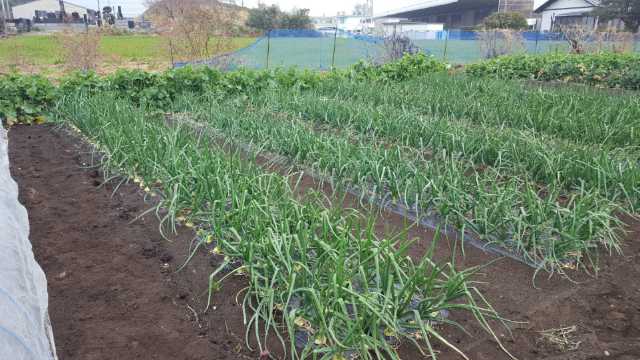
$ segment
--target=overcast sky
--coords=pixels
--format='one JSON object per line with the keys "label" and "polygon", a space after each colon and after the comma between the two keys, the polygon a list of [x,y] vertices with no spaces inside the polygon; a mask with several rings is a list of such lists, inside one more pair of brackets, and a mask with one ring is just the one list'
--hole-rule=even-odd
{"label": "overcast sky", "polygon": [[[356,4],[362,2],[362,0],[263,0],[262,2],[268,4],[274,3],[279,5],[284,10],[289,10],[295,7],[300,8],[310,8],[312,16],[319,16],[323,15],[332,16],[339,12],[345,12],[350,13]],[[100,6],[110,5],[114,6],[121,5],[126,16],[136,16],[142,13],[145,8],[145,0],[100,0]],[[412,5],[427,2],[418,0],[374,0],[374,10],[376,14]],[[79,4],[91,8],[97,8],[98,0],[68,0],[69,2]],[[253,7],[257,5],[258,0],[244,0],[245,6]],[[535,0],[536,6],[545,0]],[[242,0],[235,0],[239,5]]]}

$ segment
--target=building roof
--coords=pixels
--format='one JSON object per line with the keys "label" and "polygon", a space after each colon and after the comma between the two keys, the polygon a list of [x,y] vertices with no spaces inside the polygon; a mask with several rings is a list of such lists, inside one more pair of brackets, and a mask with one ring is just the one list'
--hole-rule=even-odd
{"label": "building roof", "polygon": [[418,14],[426,14],[424,13],[434,14],[454,11],[458,11],[462,9],[470,9],[496,5],[496,10],[500,0],[427,0],[413,5],[400,8],[382,13],[375,16],[375,18],[395,17],[398,18],[410,18]]}
{"label": "building roof", "polygon": [[[13,9],[18,8],[25,6],[29,6],[36,2],[44,2],[48,1],[58,3],[60,2],[57,0],[31,0],[33,1],[26,2],[22,4],[12,6]],[[63,1],[64,4],[79,8],[90,10],[90,9],[85,6],[76,4],[68,1]]]}
{"label": "building roof", "polygon": [[429,1],[424,1],[420,3],[396,9],[382,13],[375,17],[390,17],[394,16],[398,14],[431,8],[458,2],[460,0],[427,0]]}
{"label": "building roof", "polygon": [[[559,0],[547,0],[534,10],[534,12],[538,13],[543,11],[554,3]],[[593,7],[598,7],[601,5],[600,4],[599,0],[581,0]]]}
{"label": "building roof", "polygon": [[390,19],[389,21],[385,21],[381,23],[384,25],[429,25],[434,23],[415,21],[404,19]]}

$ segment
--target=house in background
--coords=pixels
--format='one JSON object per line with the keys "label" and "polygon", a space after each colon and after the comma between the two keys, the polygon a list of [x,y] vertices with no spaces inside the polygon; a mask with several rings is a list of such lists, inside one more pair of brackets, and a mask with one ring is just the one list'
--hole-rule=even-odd
{"label": "house in background", "polygon": [[552,31],[558,31],[560,26],[573,26],[578,25],[593,29],[598,26],[598,17],[591,14],[599,5],[598,0],[547,0],[534,11],[541,15],[539,26],[539,30],[547,32]]}
{"label": "house in background", "polygon": [[621,30],[625,25],[619,20],[612,20],[605,22],[600,21],[599,17],[593,11],[600,7],[600,0],[547,0],[534,11],[541,16],[538,30],[548,32],[559,32],[563,26],[579,26],[588,29],[594,30],[600,28],[614,29]]}

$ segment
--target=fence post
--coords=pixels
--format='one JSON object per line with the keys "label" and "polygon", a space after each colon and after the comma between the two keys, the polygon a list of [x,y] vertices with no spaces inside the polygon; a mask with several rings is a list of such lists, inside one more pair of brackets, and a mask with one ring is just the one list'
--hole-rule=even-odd
{"label": "fence post", "polygon": [[538,54],[538,47],[539,35],[539,31],[536,31],[535,46],[535,52],[533,53]]}
{"label": "fence post", "polygon": [[448,44],[449,34],[449,30],[446,30],[445,33],[445,42],[443,54],[443,61],[447,62],[446,61],[447,52]]}
{"label": "fence post", "polygon": [[170,56],[171,68],[173,68],[175,67],[174,50],[173,42],[170,36],[169,38],[169,48]]}
{"label": "fence post", "polygon": [[270,57],[270,35],[271,31],[270,29],[267,33],[267,53],[266,64],[266,68],[269,69]]}
{"label": "fence post", "polygon": [[335,67],[335,60],[336,50],[337,34],[338,30],[337,26],[336,26],[334,34],[334,40],[332,56],[332,62],[331,69],[332,71]]}

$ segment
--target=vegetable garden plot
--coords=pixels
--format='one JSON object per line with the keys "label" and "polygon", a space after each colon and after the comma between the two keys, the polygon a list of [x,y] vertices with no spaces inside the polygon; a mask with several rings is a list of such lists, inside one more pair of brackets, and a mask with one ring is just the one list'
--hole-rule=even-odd
{"label": "vegetable garden plot", "polygon": [[[244,277],[232,277],[215,297],[215,311],[203,312],[206,304],[206,284],[213,265],[221,264],[224,258],[201,251],[180,271],[175,271],[183,264],[195,233],[183,225],[176,234],[168,234],[164,239],[158,231],[159,222],[153,214],[137,217],[157,198],[147,197],[133,181],[123,182],[123,178],[104,179],[100,170],[92,166],[100,155],[92,152],[93,147],[65,126],[45,125],[41,126],[15,126],[9,131],[12,174],[20,186],[21,201],[29,211],[33,248],[49,280],[49,310],[60,359],[154,359],[159,360],[194,359],[251,359],[259,357],[255,351],[245,347],[242,337],[244,330],[242,311],[236,302],[236,294],[248,284]],[[17,360],[14,352],[0,359]],[[269,349],[280,349],[276,341],[269,343]]]}
{"label": "vegetable garden plot", "polygon": [[[441,310],[470,311],[489,332],[486,319],[497,315],[468,282],[474,270],[456,271],[450,264],[436,265],[427,255],[418,264],[406,257],[407,245],[392,239],[378,239],[359,213],[333,208],[326,209],[311,199],[302,203],[295,201],[287,178],[278,175],[262,173],[256,166],[220,151],[212,151],[205,139],[195,139],[189,130],[164,127],[162,118],[148,117],[145,111],[126,102],[103,96],[91,99],[71,98],[59,104],[58,113],[76,125],[109,155],[105,166],[126,172],[148,184],[162,184],[162,206],[169,210],[164,222],[184,221],[200,224],[201,246],[216,242],[212,250],[228,255],[230,260],[211,275],[210,290],[213,295],[227,276],[240,273],[246,274],[251,284],[244,297],[243,306],[246,312],[248,327],[264,345],[270,330],[290,349],[290,355],[304,357],[312,352],[329,358],[352,352],[364,358],[388,356],[396,357],[396,351],[387,342],[388,337],[400,338],[425,346],[424,351],[436,356],[430,342],[441,342],[452,348],[457,348],[443,338],[433,322],[442,321]],[[313,341],[300,353],[295,350],[295,329],[303,329]],[[218,279],[234,258],[242,259],[242,264]],[[289,334],[285,340],[282,328]]]}
{"label": "vegetable garden plot", "polygon": [[[339,131],[331,127],[321,130],[287,112],[278,112],[268,107],[278,108],[280,103],[258,100],[257,104],[239,99],[218,102],[214,99],[190,99],[178,108],[196,113],[200,120],[221,131],[225,136],[236,137],[287,157],[342,184],[372,190],[377,197],[386,198],[388,193],[396,201],[413,208],[418,207],[424,215],[436,214],[460,229],[470,230],[489,243],[498,244],[524,256],[531,262],[541,262],[554,271],[558,265],[569,266],[566,260],[581,261],[580,256],[590,256],[599,243],[618,249],[617,228],[622,225],[614,216],[619,207],[596,192],[582,188],[567,193],[561,187],[546,185],[547,196],[540,196],[540,189],[536,183],[517,172],[506,172],[499,168],[478,166],[472,162],[433,147],[414,147],[372,140],[370,134],[347,130]],[[570,200],[561,204],[556,200],[563,195]]]}
{"label": "vegetable garden plot", "polygon": [[[588,262],[604,241],[612,250],[624,246],[632,251],[625,257],[603,257],[604,269],[623,277],[637,275],[635,243],[619,243],[620,217],[634,225],[624,212],[633,212],[637,196],[637,162],[633,126],[608,128],[606,124],[624,125],[633,113],[620,107],[630,100],[601,100],[593,111],[617,110],[616,115],[603,120],[594,115],[597,130],[586,133],[582,119],[561,111],[563,105],[573,105],[589,97],[562,97],[570,92],[540,93],[529,106],[550,98],[555,112],[546,123],[544,116],[527,117],[527,102],[519,99],[525,92],[471,84],[462,101],[471,111],[437,97],[437,90],[424,88],[446,86],[447,91],[465,90],[464,83],[452,84],[422,75],[445,67],[425,57],[410,57],[382,67],[359,65],[348,70],[320,74],[292,71],[220,73],[209,69],[171,71],[164,74],[123,73],[104,79],[85,74],[66,81],[55,90],[56,114],[79,126],[108,156],[104,166],[137,179],[143,189],[160,192],[162,209],[155,207],[166,229],[177,223],[196,227],[199,249],[228,257],[208,282],[213,297],[232,275],[245,274],[251,285],[240,297],[247,318],[247,338],[259,338],[262,356],[268,356],[274,340],[286,346],[291,357],[336,357],[357,354],[367,357],[397,356],[395,338],[422,344],[424,353],[436,353],[444,347],[431,348],[425,340],[477,354],[496,353],[495,339],[504,335],[491,332],[486,321],[497,315],[469,282],[474,269],[465,269],[492,258],[461,255],[451,262],[439,265],[423,255],[432,238],[410,244],[385,232],[355,210],[327,206],[325,196],[299,198],[292,176],[268,173],[251,161],[181,127],[164,126],[163,111],[190,111],[203,126],[217,130],[220,136],[250,144],[252,149],[266,149],[349,189],[354,189],[381,202],[390,199],[440,215],[463,230],[500,236],[483,239],[528,252],[548,261],[551,270],[575,265],[565,259]],[[509,261],[489,263],[482,287],[491,303],[534,324],[520,330],[518,349],[525,359],[533,355],[519,345],[577,323],[600,338],[576,357],[598,357],[609,342],[618,354],[633,353],[634,347],[623,342],[637,339],[635,286],[627,292],[623,280],[609,276],[577,285],[561,279],[545,280],[541,292],[527,285],[534,271]],[[51,110],[50,100],[20,93],[25,86],[4,82],[1,90],[26,101],[0,104],[1,117],[13,117],[31,102],[42,107],[15,120],[29,122],[41,111]],[[483,338],[466,345],[450,322],[466,323],[469,331]],[[440,107],[401,101],[424,97],[445,105]],[[77,88],[99,96],[88,98],[64,94]],[[207,98],[181,97],[186,93],[207,93]],[[582,141],[570,129],[595,139]],[[502,123],[496,107],[510,118]],[[296,350],[301,337],[309,345]],[[492,352],[474,348],[483,342]],[[563,134],[553,133],[565,125]],[[585,277],[584,272],[567,275]],[[556,121],[566,116],[567,124]],[[481,254],[471,247],[468,253]]]}
{"label": "vegetable garden plot", "polygon": [[[466,120],[472,123],[532,131],[585,145],[592,145],[610,149],[629,147],[637,149],[640,144],[640,135],[637,130],[640,125],[640,101],[635,93],[611,95],[599,89],[558,89],[526,86],[517,82],[465,76],[446,76],[441,73],[407,80],[401,84],[388,83],[374,88],[362,83],[337,82],[324,84],[317,89],[318,95],[348,103],[374,105],[379,112],[381,106],[393,109],[404,109],[427,116],[440,116]],[[354,112],[361,109],[351,108]]]}
{"label": "vegetable garden plot", "polygon": [[[294,172],[311,178],[322,189],[326,183],[331,187],[323,191],[327,197],[335,197],[336,193],[343,192],[352,196],[359,202],[361,207],[367,207],[362,203],[368,203],[379,209],[395,214],[418,224],[423,227],[441,232],[451,238],[461,238],[463,243],[461,246],[470,245],[485,252],[507,257],[535,268],[543,268],[545,263],[536,263],[531,260],[502,247],[478,239],[476,235],[470,232],[460,231],[449,225],[436,214],[427,213],[418,207],[417,203],[409,204],[404,200],[394,199],[393,194],[384,189],[376,191],[377,187],[371,187],[371,182],[366,181],[360,184],[356,182],[348,183],[336,179],[335,172],[330,172],[325,169],[320,168],[315,164],[308,165],[308,162],[301,162],[309,166],[302,166],[297,162],[286,156],[281,155],[282,151],[278,154],[268,152],[264,149],[273,150],[272,144],[264,140],[256,145],[253,141],[261,141],[254,138],[248,139],[246,134],[224,131],[229,129],[214,128],[208,125],[206,121],[201,123],[191,120],[187,114],[169,114],[169,123],[186,126],[194,130],[197,134],[206,136],[225,146],[241,151],[249,159],[261,159],[257,163],[264,163],[264,167],[269,171],[274,170],[279,173]],[[295,134],[285,134],[293,138],[301,138]],[[243,139],[252,143],[242,143]]]}
{"label": "vegetable garden plot", "polygon": [[533,56],[520,54],[500,57],[468,66],[466,72],[471,75],[481,77],[492,77],[504,79],[532,79],[546,81],[557,81],[567,83],[572,82],[583,83],[603,87],[620,88],[632,90],[640,90],[640,56],[636,53],[615,53],[606,51],[590,54],[549,54],[542,56]]}
{"label": "vegetable garden plot", "polygon": [[312,93],[293,92],[274,92],[266,96],[255,96],[257,106],[269,106],[280,112],[298,113],[303,118],[323,126],[344,127],[407,146],[428,151],[432,148],[445,149],[450,153],[457,154],[480,165],[488,165],[508,171],[514,175],[527,174],[535,181],[546,184],[555,184],[566,190],[582,186],[595,190],[627,203],[633,208],[640,195],[633,187],[639,181],[640,169],[637,164],[637,155],[633,148],[606,149],[594,146],[577,144],[533,131],[513,129],[509,127],[470,123],[463,118],[457,118],[447,115],[433,116],[399,107],[381,105],[373,107],[365,101],[344,101],[338,97],[330,98]]}
{"label": "vegetable garden plot", "polygon": [[[636,241],[625,241],[624,256],[602,257],[602,269],[596,278],[577,273],[570,274],[577,283],[558,277],[538,276],[535,289],[531,284],[532,270],[511,261],[496,261],[484,268],[477,278],[482,292],[495,308],[512,320],[528,321],[520,326],[512,327],[513,337],[505,333],[505,345],[518,359],[561,357],[601,358],[605,348],[615,358],[639,352],[636,303],[640,302],[638,288],[640,252]],[[78,167],[78,161],[91,162],[91,154],[78,153],[69,137],[59,135],[48,126],[20,127],[10,130],[13,172],[22,189],[35,188],[41,196],[25,198],[27,207],[39,221],[33,227],[36,252],[46,248],[51,251],[45,226],[48,210],[69,200],[69,193],[78,194],[78,199],[95,199],[95,202],[82,200],[79,207],[64,207],[77,215],[71,216],[58,215],[49,226],[70,226],[76,229],[78,224],[103,224],[107,218],[117,220],[117,227],[100,228],[100,238],[92,236],[86,240],[102,239],[114,250],[95,263],[107,262],[113,270],[100,269],[106,281],[87,282],[92,291],[88,294],[84,286],[69,280],[86,271],[73,272],[65,281],[56,280],[53,284],[62,291],[78,292],[80,305],[84,296],[110,290],[120,271],[118,264],[126,261],[110,261],[110,255],[120,251],[131,253],[130,242],[124,234],[134,231],[133,242],[141,244],[153,238],[161,248],[175,249],[173,265],[180,266],[192,234],[183,227],[180,232],[182,236],[171,242],[162,241],[157,229],[158,222],[147,217],[145,222],[128,223],[146,208],[136,184],[123,185],[118,192],[126,196],[112,198],[113,189],[93,186],[94,173]],[[134,336],[147,346],[119,348],[107,353],[123,354],[124,359],[132,353],[145,357],[144,349],[150,348],[162,358],[180,359],[201,349],[203,358],[259,358],[259,350],[243,347],[242,334],[244,330],[242,314],[234,296],[246,285],[247,277],[232,277],[213,298],[213,307],[206,313],[201,312],[206,304],[206,278],[211,268],[209,263],[222,261],[223,256],[213,256],[202,250],[192,259],[187,268],[177,274],[179,286],[188,285],[192,295],[205,302],[191,303],[191,295],[186,300],[198,313],[200,321],[211,324],[206,336],[186,318],[185,331],[177,324],[166,328],[180,332],[182,340],[158,341],[155,347],[153,334],[168,334],[154,325]],[[88,337],[80,336],[70,328],[64,337],[65,321],[60,321],[53,303],[53,326],[63,355],[78,348],[69,344],[79,344],[95,353],[102,354],[92,345],[105,343],[104,339],[121,337],[110,331],[100,319],[116,316],[125,322],[142,315],[152,324],[163,323],[168,311],[158,313],[146,306],[129,311],[135,315],[126,320],[118,309],[128,308],[119,296],[116,303],[105,305],[99,313],[94,312],[95,304],[88,303],[74,311],[85,329],[97,326],[108,336],[102,339],[93,331],[84,332]],[[472,359],[484,358],[501,359],[505,356],[479,327],[471,325],[474,319],[454,310],[450,314],[456,321],[465,321],[469,336],[447,326],[442,327],[447,339],[451,339]],[[541,333],[578,324],[578,330],[570,336],[580,344],[577,350],[567,350],[545,340]],[[134,257],[141,258],[121,267],[161,275],[158,257],[148,259],[141,254],[139,249],[133,251]],[[406,237],[417,239],[410,255],[419,258],[431,242],[432,235],[418,227],[412,227]],[[455,264],[461,268],[483,264],[493,259],[470,247],[464,257],[458,257]],[[402,220],[386,212],[378,223],[381,236],[394,221],[401,228]],[[133,276],[132,283],[147,282],[143,288],[160,289],[167,283],[153,284],[153,278]],[[439,241],[436,258],[447,261],[450,253],[447,242]],[[76,243],[61,241],[55,253],[65,258],[69,255],[64,249],[77,249]],[[399,350],[402,359],[422,358],[418,351],[410,352],[412,345],[408,344]],[[177,298],[176,315],[191,315],[182,298]],[[455,353],[441,348],[437,358],[443,360],[460,359]],[[82,241],[88,254],[95,254],[90,241]],[[635,239],[640,231],[637,222],[628,239]],[[272,341],[269,348],[274,356],[280,356],[276,344]],[[138,321],[133,321],[125,328],[142,327]],[[33,164],[41,160],[41,165],[34,169]],[[37,172],[44,175],[40,178],[32,177]],[[170,302],[162,302],[170,308],[175,306]],[[56,191],[49,193],[47,189],[55,186]],[[49,201],[39,202],[45,194]],[[69,239],[68,232],[59,238]],[[111,242],[114,236],[122,241]],[[47,263],[42,263],[48,273]],[[119,206],[124,201],[124,209]]]}

